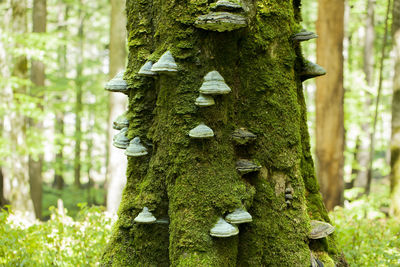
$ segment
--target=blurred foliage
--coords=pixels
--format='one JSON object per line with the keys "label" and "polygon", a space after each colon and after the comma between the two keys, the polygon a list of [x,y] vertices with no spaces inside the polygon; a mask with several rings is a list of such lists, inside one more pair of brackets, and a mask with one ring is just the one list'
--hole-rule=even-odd
{"label": "blurred foliage", "polygon": [[80,211],[78,204],[84,202],[89,204],[87,205],[99,205],[104,203],[105,193],[105,188],[91,187],[86,183],[82,188],[78,189],[71,185],[67,185],[61,190],[56,189],[51,187],[50,185],[44,184],[43,187],[43,196],[42,207],[43,209],[42,216],[44,220],[49,219],[53,211],[50,210],[51,206],[56,206],[58,199],[62,199],[64,204],[65,209],[68,211],[69,216],[75,218],[79,215]]}
{"label": "blurred foliage", "polygon": [[51,219],[45,223],[37,222],[30,224],[14,214],[12,211],[3,210],[0,214],[0,266],[27,266],[31,267],[40,266],[98,266],[102,251],[110,235],[111,231],[112,219],[106,216],[101,207],[92,207],[88,208],[85,204],[79,204],[80,209],[76,221],[68,216],[60,214],[53,206],[51,209]]}
{"label": "blurred foliage", "polygon": [[334,211],[329,214],[336,227],[336,232],[338,241],[342,249],[346,259],[350,266],[400,266],[400,226],[398,219],[386,217],[390,201],[389,196],[389,187],[381,184],[374,184],[375,191],[368,196],[363,195],[360,199],[356,199],[359,194],[358,189],[346,190],[345,195],[351,202],[347,201],[344,207],[336,207]]}
{"label": "blurred foliage", "polygon": [[[64,158],[61,164],[66,165],[63,175],[66,183],[73,183],[73,170],[72,166],[74,145],[75,99],[77,84],[76,70],[80,57],[78,49],[79,41],[77,34],[80,22],[79,11],[84,18],[84,33],[83,74],[79,80],[82,84],[83,93],[82,132],[82,176],[83,182],[88,181],[89,171],[99,179],[105,178],[105,151],[107,116],[107,101],[108,93],[104,91],[103,86],[108,78],[108,56],[110,3],[106,0],[93,1],[83,0],[47,0],[47,33],[14,33],[10,27],[10,1],[0,2],[0,17],[9,17],[0,22],[0,42],[4,47],[9,75],[12,75],[13,63],[13,56],[25,56],[29,62],[33,60],[42,60],[46,66],[46,80],[45,87],[34,87],[29,78],[29,74],[25,79],[14,77],[0,77],[0,88],[10,87],[15,88],[22,85],[26,86],[26,90],[17,94],[13,93],[13,101],[0,101],[0,122],[12,111],[19,115],[37,122],[42,122],[44,129],[38,129],[34,127],[26,127],[26,133],[25,146],[16,149],[11,142],[2,136],[0,126],[0,166],[8,163],[3,161],[10,153],[18,152],[22,156],[28,154],[35,158],[43,152],[45,156],[44,171],[44,178],[46,182],[51,182],[54,171],[59,164],[54,162],[54,154],[62,150]],[[61,113],[65,132],[61,134],[55,131],[55,117],[56,113]],[[89,140],[95,139],[92,151],[87,151],[87,144]],[[32,15],[32,2],[28,2],[27,19]],[[60,58],[66,58],[66,66],[61,66]],[[28,29],[32,28],[32,21],[28,19]],[[0,93],[0,100],[4,97]],[[66,17],[64,22],[61,17]]]}

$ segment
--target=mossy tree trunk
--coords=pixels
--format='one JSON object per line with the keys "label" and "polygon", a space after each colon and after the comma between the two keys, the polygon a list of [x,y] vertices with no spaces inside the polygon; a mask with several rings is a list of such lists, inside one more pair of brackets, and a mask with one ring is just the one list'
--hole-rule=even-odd
{"label": "mossy tree trunk", "polygon": [[[309,241],[310,219],[329,221],[314,173],[313,161],[311,157],[306,119],[306,109],[300,77],[303,61],[299,44],[292,41],[292,34],[301,31],[299,1],[280,1],[276,0],[242,1],[249,26],[237,31],[220,33],[197,29],[193,25],[197,17],[210,11],[208,0],[191,1],[127,0],[129,60],[125,77],[131,89],[129,96],[129,138],[139,137],[150,152],[145,156],[128,158],[127,181],[113,234],[101,261],[103,266],[310,266],[310,249],[325,263],[344,265],[333,236],[315,241]],[[195,104],[204,75],[213,70],[218,70],[232,90],[231,94],[215,97],[215,106],[199,108]],[[228,238],[211,237],[209,233],[219,217],[243,205],[253,217],[253,222],[239,225],[240,235]],[[175,76],[161,75],[156,79],[136,75],[139,69],[147,60],[156,61],[166,50],[170,50],[180,68]],[[251,145],[236,145],[230,136],[234,130],[243,127],[256,134],[257,138]],[[135,224],[134,219],[145,205],[158,219],[169,218],[169,224]],[[263,166],[260,171],[240,176],[235,169],[235,162],[240,158],[252,160]],[[201,122],[213,129],[215,136],[207,140],[193,140],[187,133]],[[285,201],[285,191],[288,187],[293,189],[293,200],[288,206]]]}

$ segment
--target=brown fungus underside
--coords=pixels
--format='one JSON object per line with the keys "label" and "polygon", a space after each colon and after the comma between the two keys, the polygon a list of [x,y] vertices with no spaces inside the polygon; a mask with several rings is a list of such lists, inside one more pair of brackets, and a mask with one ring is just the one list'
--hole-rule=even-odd
{"label": "brown fungus underside", "polygon": [[[328,255],[339,265],[343,264],[333,236],[309,242],[310,219],[329,221],[319,193],[310,151],[308,131],[306,121],[306,108],[299,74],[304,64],[299,43],[292,40],[293,34],[300,31],[299,1],[262,0],[256,1],[242,0],[248,27],[223,33],[194,28],[196,17],[210,13],[209,0],[162,1],[158,0],[127,0],[129,60],[125,77],[129,84],[128,138],[139,137],[149,153],[141,157],[130,157],[127,172],[127,183],[119,211],[119,218],[114,227],[113,234],[102,258],[102,266],[310,266],[310,247],[315,255]],[[232,90],[230,94],[214,96],[215,106],[199,107],[195,105],[205,74],[217,69]],[[251,215],[254,221],[239,225],[239,235],[227,238],[212,237],[209,233],[219,218],[243,206]],[[147,60],[156,62],[169,49],[179,68],[175,75],[159,75],[156,79],[136,74]],[[137,224],[133,220],[146,206],[157,219],[168,218],[170,224]],[[191,139],[187,133],[200,123],[204,123],[214,131],[215,136],[208,139]],[[241,175],[236,171],[235,164],[238,159],[250,159],[262,167],[259,171]],[[232,133],[239,128],[246,128],[258,137],[248,144],[239,144],[232,139]],[[285,190],[288,186],[293,189],[291,204],[285,203]]]}

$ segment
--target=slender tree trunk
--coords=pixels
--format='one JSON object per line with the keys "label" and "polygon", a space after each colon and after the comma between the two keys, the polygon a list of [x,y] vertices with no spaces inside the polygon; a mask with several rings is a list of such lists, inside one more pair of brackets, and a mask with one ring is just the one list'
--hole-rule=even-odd
{"label": "slender tree trunk", "polygon": [[[29,170],[31,194],[35,210],[36,217],[41,219],[42,209],[42,179],[43,153],[41,153],[35,158],[31,156],[29,158]],[[34,86],[31,90],[31,95],[39,98],[44,102],[43,94],[45,83],[45,67],[43,62],[34,59],[31,64],[31,80]],[[42,33],[46,32],[46,0],[34,0],[33,3],[32,19],[33,23],[33,32],[38,33]],[[36,122],[30,119],[30,127],[34,127],[40,134],[43,130],[43,124],[40,122]],[[42,104],[38,107],[43,110]]]}
{"label": "slender tree trunk", "polygon": [[400,0],[394,0],[393,6],[392,27],[393,44],[395,52],[395,69],[393,85],[392,115],[392,125],[391,148],[391,159],[390,163],[391,167],[391,213],[396,216],[400,216]]}
{"label": "slender tree trunk", "polygon": [[369,154],[370,159],[369,164],[368,181],[366,191],[369,195],[372,178],[373,163],[375,152],[375,139],[378,117],[380,100],[382,92],[383,82],[383,72],[386,48],[388,40],[388,33],[389,29],[388,29],[391,4],[391,0],[388,0],[386,11],[385,22],[385,27],[383,41],[381,48],[381,53],[379,71],[379,78],[377,90],[377,96],[375,100],[374,111],[372,126],[372,130],[370,140],[370,145]]}
{"label": "slender tree trunk", "polygon": [[[101,262],[106,266],[310,266],[310,248],[319,255],[324,255],[323,263],[343,265],[333,235],[323,240],[308,242],[307,238],[310,227],[310,218],[330,221],[319,193],[311,156],[306,120],[306,110],[300,76],[304,65],[299,44],[292,41],[292,35],[300,30],[299,1],[292,2],[275,0],[241,0],[247,12],[243,14],[249,22],[245,29],[223,33],[207,31],[193,27],[197,16],[210,12],[208,2],[183,0],[178,2],[143,0],[127,0],[129,60],[126,76],[129,87],[129,138],[139,137],[149,153],[145,156],[128,158],[127,181],[113,235]],[[212,70],[217,70],[232,90],[229,94],[215,97],[215,106],[200,108],[195,105],[204,76]],[[220,218],[239,207],[246,208],[254,221],[239,226],[239,235],[228,238],[210,237],[210,230]],[[156,62],[168,48],[179,65],[177,75],[160,75],[158,79],[138,76],[137,72],[148,59]],[[205,140],[191,139],[187,133],[201,122],[212,128],[215,137]],[[242,126],[258,136],[253,143],[242,145],[234,143],[232,132]],[[158,223],[147,225],[135,223],[134,219],[145,206],[159,219],[168,219],[169,223]],[[250,159],[262,166],[260,170],[240,176],[235,167],[237,159]],[[285,193],[294,192],[292,201],[285,200]]]}
{"label": "slender tree trunk", "polygon": [[342,52],[343,48],[344,24],[343,26],[344,12],[344,1],[319,0],[317,27],[317,32],[319,36],[317,40],[317,62],[326,68],[327,75],[316,79],[317,88],[316,95],[316,144],[317,166],[317,176],[321,186],[321,190],[327,209],[331,210],[337,205],[341,205],[343,201],[343,170],[344,158],[343,154],[344,146],[344,128],[343,105],[344,90],[343,87],[343,57]]}
{"label": "slender tree trunk", "polygon": [[[26,94],[26,87],[21,85],[16,85],[12,88],[8,87],[4,88],[5,101],[8,105],[8,112],[4,120],[4,133],[6,138],[10,143],[10,148],[13,148],[13,153],[10,153],[6,160],[7,165],[4,169],[4,183],[5,197],[9,200],[13,210],[20,211],[30,218],[34,218],[34,209],[30,193],[29,176],[28,154],[26,150],[26,119],[24,115],[19,113],[18,105],[20,105],[17,94]],[[27,21],[26,17],[27,9],[27,5],[26,0],[11,0],[12,14],[12,24],[11,29],[12,33],[22,36],[27,33]],[[22,79],[27,79],[27,60],[25,56],[18,56],[13,59],[13,64],[9,63],[12,67],[12,76]]]}
{"label": "slender tree trunk", "polygon": [[82,101],[83,79],[83,55],[84,29],[84,16],[82,8],[82,2],[80,2],[79,11],[79,20],[80,22],[78,32],[78,49],[77,62],[76,77],[75,81],[76,87],[75,113],[75,146],[74,169],[74,185],[77,187],[81,187],[81,183],[80,179],[81,175],[81,143],[82,137],[81,124],[81,120],[83,105]]}
{"label": "slender tree trunk", "polygon": [[[87,134],[86,132],[86,146],[87,148],[85,158],[86,156],[87,163],[86,161],[87,169],[87,175],[88,181],[86,189],[87,189],[87,201],[88,205],[92,205],[94,204],[94,200],[92,194],[93,180],[91,175],[92,167],[93,167],[92,160],[93,142],[94,136],[92,132],[88,132]],[[88,126],[89,131],[94,128],[95,120],[94,115],[94,111],[90,109],[89,110],[89,114],[88,118],[89,128]]]}
{"label": "slender tree trunk", "polygon": [[[370,110],[372,102],[372,97],[370,93],[373,88],[374,55],[374,41],[375,37],[374,26],[374,16],[375,0],[367,0],[367,12],[365,28],[364,51],[364,62],[363,66],[366,82],[370,90],[366,92],[363,113],[363,118],[370,118],[371,116]],[[371,130],[371,121],[364,121],[361,126],[361,132],[359,136],[360,140],[360,144],[358,152],[356,156],[357,164],[358,168],[354,183],[355,187],[363,188],[366,193],[368,186],[368,174],[371,170],[369,168],[370,164],[369,163],[370,159],[369,150],[371,144],[370,140]]]}
{"label": "slender tree trunk", "polygon": [[[64,142],[64,109],[62,108],[62,104],[65,100],[63,96],[64,95],[63,91],[56,96],[57,104],[61,106],[56,110],[55,119],[55,128],[56,140],[55,145],[56,149],[55,162],[55,172],[53,186],[54,187],[60,190],[63,188],[64,184],[64,158],[63,154]],[[67,70],[67,48],[66,44],[62,44],[58,49],[58,64],[60,69],[59,76],[60,80],[66,80]],[[60,32],[60,39],[66,41],[66,36],[68,15],[69,7],[63,4],[64,5],[60,5],[59,16],[58,15],[59,21],[58,31]]]}
{"label": "slender tree trunk", "polygon": [[6,203],[6,201],[4,197],[4,178],[3,173],[1,167],[0,170],[0,208],[3,208]]}
{"label": "slender tree trunk", "polygon": [[[121,200],[122,191],[126,183],[126,173],[127,161],[126,157],[122,151],[112,145],[115,132],[113,129],[113,121],[126,110],[127,98],[124,94],[109,94],[109,111],[107,141],[108,146],[107,175],[107,212],[116,213]],[[125,0],[111,0],[111,16],[110,39],[110,60],[109,69],[110,79],[125,67],[126,51],[126,23]]]}
{"label": "slender tree trunk", "polygon": [[[11,74],[10,73],[9,65],[11,60],[9,54],[6,50],[6,45],[1,38],[0,41],[0,75],[3,79],[3,82],[0,82],[0,85],[3,89],[4,93],[0,95],[0,101],[4,101],[3,103],[7,103],[6,101],[12,99],[12,90],[7,80],[9,80]],[[1,159],[0,162],[0,207],[3,207],[6,203],[4,192],[4,183],[3,166],[8,163],[5,159]],[[3,19],[0,23],[0,36],[3,36],[7,34],[6,31],[10,26],[10,22],[11,12],[7,11],[9,12],[4,12]],[[0,118],[0,138],[4,138],[4,133],[3,128],[4,118],[2,115]]]}

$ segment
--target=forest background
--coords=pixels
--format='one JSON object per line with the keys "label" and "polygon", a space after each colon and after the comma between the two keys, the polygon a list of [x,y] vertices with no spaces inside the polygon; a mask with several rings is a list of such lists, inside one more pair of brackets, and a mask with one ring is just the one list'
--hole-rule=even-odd
{"label": "forest background", "polygon": [[[0,214],[0,264],[8,266],[30,265],[94,265],[99,262],[101,251],[109,236],[118,205],[125,178],[126,159],[122,151],[113,152],[112,137],[117,132],[112,129],[112,121],[127,107],[123,99],[112,99],[104,89],[104,84],[124,67],[124,59],[116,63],[110,59],[115,52],[120,59],[126,57],[124,20],[112,23],[121,11],[121,1],[59,0],[16,1],[2,0],[0,6],[0,48],[0,199],[3,210]],[[344,16],[343,57],[344,119],[343,172],[331,183],[343,184],[336,193],[339,197],[334,206],[327,203],[342,249],[351,266],[389,266],[400,265],[400,226],[397,222],[390,193],[390,156],[392,113],[397,108],[392,103],[394,74],[396,57],[392,30],[396,27],[392,16],[400,7],[387,0],[349,0],[345,2]],[[316,111],[317,85],[311,80],[304,83],[304,87],[308,109],[308,123],[314,152],[318,151],[315,132],[318,127]],[[318,1],[302,1],[303,28],[318,33],[315,26],[318,19]],[[317,41],[311,40],[303,49],[305,57],[317,63]],[[335,137],[322,141],[327,144],[336,142]],[[119,25],[119,29],[110,29],[110,25]],[[120,174],[109,174],[118,169]],[[318,154],[313,157],[318,163]]]}

